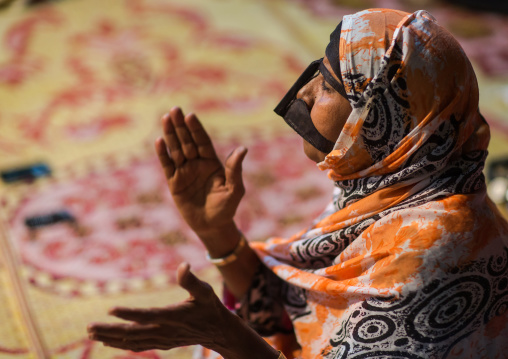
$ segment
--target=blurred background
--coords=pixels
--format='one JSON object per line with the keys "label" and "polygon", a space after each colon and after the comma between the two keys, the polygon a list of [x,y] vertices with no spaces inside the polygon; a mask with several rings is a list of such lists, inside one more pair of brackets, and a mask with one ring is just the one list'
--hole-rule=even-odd
{"label": "blurred background", "polygon": [[159,118],[173,106],[197,113],[210,133],[220,156],[224,158],[240,143],[250,149],[243,167],[247,194],[236,216],[237,224],[250,240],[262,240],[274,235],[288,236],[303,228],[329,201],[332,184],[303,154],[301,141],[272,110],[309,61],[322,57],[331,32],[343,16],[367,8],[382,7],[413,11],[426,8],[459,40],[475,67],[480,87],[480,109],[491,126],[492,136],[487,173],[490,195],[504,212],[508,188],[508,4],[503,0],[250,0],[82,0],[36,1],[0,0],[0,208],[0,358],[116,358],[192,358],[194,347],[165,352],[134,353],[105,348],[86,339],[86,326],[88,322],[109,320],[106,310],[114,305],[143,306],[163,306],[186,298],[186,292],[174,286],[174,272],[180,261],[190,262],[195,272],[221,292],[219,273],[204,260],[204,248],[181,220],[170,197],[153,151],[153,142],[160,133]]}

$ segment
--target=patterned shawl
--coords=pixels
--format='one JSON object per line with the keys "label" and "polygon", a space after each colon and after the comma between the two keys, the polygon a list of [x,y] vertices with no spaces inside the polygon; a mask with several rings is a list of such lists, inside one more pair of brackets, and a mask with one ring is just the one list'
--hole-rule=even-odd
{"label": "patterned shawl", "polygon": [[313,225],[291,238],[273,238],[263,243],[252,243],[263,263],[250,291],[243,300],[239,313],[264,335],[287,330],[284,319],[288,314],[301,349],[296,356],[304,358],[442,358],[446,357],[475,358],[500,358],[508,352],[508,247],[508,226],[486,195],[483,169],[489,137],[488,126],[478,111],[478,86],[471,64],[455,39],[426,11],[418,11],[412,14],[387,9],[370,9],[343,18],[339,45],[341,77],[353,110],[331,153],[319,165],[337,185],[333,202]]}

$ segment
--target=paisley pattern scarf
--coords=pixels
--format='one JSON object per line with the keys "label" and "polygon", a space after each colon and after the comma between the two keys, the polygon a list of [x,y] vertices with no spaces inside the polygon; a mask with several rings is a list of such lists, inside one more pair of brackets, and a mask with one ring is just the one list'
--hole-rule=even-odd
{"label": "paisley pattern scarf", "polygon": [[293,331],[302,350],[286,353],[287,357],[317,358],[502,358],[508,351],[508,226],[486,195],[483,170],[490,130],[478,110],[478,86],[471,64],[455,39],[426,11],[418,11],[412,14],[386,9],[370,9],[343,18],[338,52],[341,74],[336,74],[343,82],[353,110],[333,149],[318,166],[327,171],[336,184],[335,198],[322,215],[309,227],[291,238],[274,238],[262,243],[252,243],[263,263],[248,293],[243,299],[238,313],[263,335]]}

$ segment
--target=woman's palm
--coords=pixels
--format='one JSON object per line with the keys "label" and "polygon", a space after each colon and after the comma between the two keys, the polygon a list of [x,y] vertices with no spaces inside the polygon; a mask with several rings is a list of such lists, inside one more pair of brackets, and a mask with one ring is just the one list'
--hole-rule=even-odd
{"label": "woman's palm", "polygon": [[164,139],[157,140],[156,147],[158,155],[166,176],[170,191],[177,206],[184,218],[193,230],[197,232],[203,231],[212,226],[218,226],[232,220],[244,191],[241,176],[241,163],[246,153],[246,149],[236,149],[228,159],[224,167],[218,158],[208,135],[196,117],[191,114],[184,118],[180,109],[175,108],[163,118]]}

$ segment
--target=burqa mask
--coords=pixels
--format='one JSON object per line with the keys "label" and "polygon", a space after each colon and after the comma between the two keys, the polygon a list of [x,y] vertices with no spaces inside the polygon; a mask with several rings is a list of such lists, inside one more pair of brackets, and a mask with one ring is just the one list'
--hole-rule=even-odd
{"label": "burqa mask", "polygon": [[[307,104],[301,99],[296,98],[298,92],[320,72],[323,76],[326,82],[347,100],[347,95],[343,86],[340,82],[336,80],[323,63],[323,58],[312,62],[302,74],[286,94],[274,110],[279,115],[284,118],[285,122],[299,134],[304,139],[318,150],[324,153],[328,153],[332,151],[334,146],[334,142],[330,141],[320,134],[313,124]],[[333,71],[340,76],[340,65],[338,53],[341,27],[341,22],[330,36],[330,42],[327,47],[325,52],[330,62]]]}

